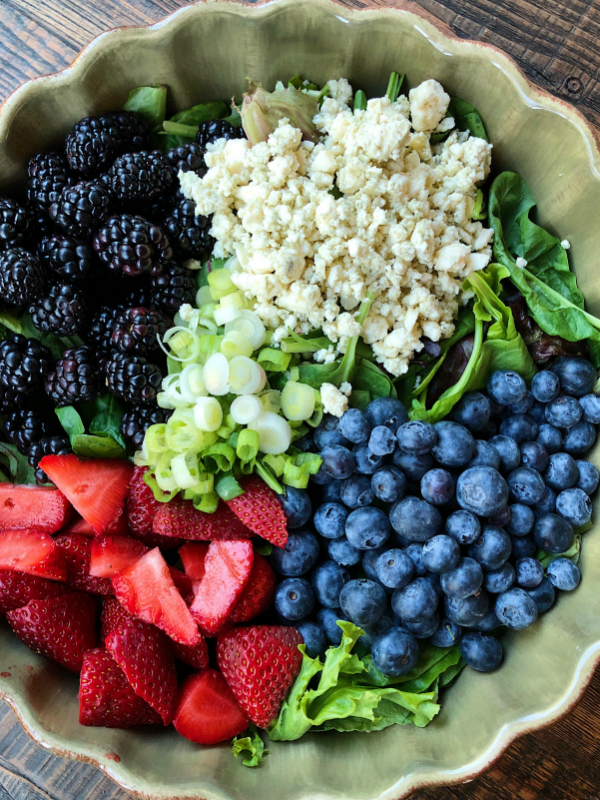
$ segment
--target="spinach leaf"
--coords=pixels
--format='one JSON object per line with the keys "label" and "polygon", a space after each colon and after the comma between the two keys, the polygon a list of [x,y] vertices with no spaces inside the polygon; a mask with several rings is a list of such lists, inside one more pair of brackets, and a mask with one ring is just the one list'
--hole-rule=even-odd
{"label": "spinach leaf", "polygon": [[471,135],[489,141],[485,126],[482,118],[477,109],[464,100],[456,97],[452,97],[449,104],[448,110],[448,114],[454,118],[456,127],[461,131],[469,131]]}
{"label": "spinach leaf", "polygon": [[149,87],[138,87],[130,91],[129,97],[124,107],[124,111],[130,111],[135,112],[145,119],[154,133],[158,132],[161,128],[166,116],[167,92],[167,87],[159,84]]}
{"label": "spinach leaf", "polygon": [[120,400],[110,393],[106,393],[96,398],[94,402],[96,414],[89,425],[89,432],[98,436],[110,437],[118,443],[122,449],[126,449],[126,443],[120,432],[120,424],[125,410],[123,405]]}
{"label": "spinach leaf", "polygon": [[23,455],[17,450],[16,446],[8,443],[0,442],[0,465],[5,478],[9,478],[12,483],[19,484],[35,484],[35,469],[29,465],[27,456]]}
{"label": "spinach leaf", "polygon": [[71,440],[76,436],[85,433],[85,427],[79,414],[72,405],[55,409],[55,412],[63,428]]}
{"label": "spinach leaf", "polygon": [[73,452],[79,456],[91,458],[124,458],[126,454],[124,449],[111,437],[107,436],[97,436],[86,434],[77,434],[71,441]]}
{"label": "spinach leaf", "polygon": [[[119,426],[123,408],[119,401],[111,395],[107,394],[97,398],[94,402],[94,414],[89,425],[89,433],[86,433],[83,421],[77,410],[71,406],[56,409],[56,413],[63,428],[69,436],[73,452],[79,456],[93,458],[124,458],[126,454],[125,444],[119,432]],[[85,409],[89,417],[89,407]]]}
{"label": "spinach leaf", "polygon": [[200,124],[207,121],[225,118],[230,112],[229,107],[221,100],[199,104],[188,109],[177,113],[167,121],[163,123],[164,130],[167,135],[163,137],[163,148],[167,150],[194,140]]}

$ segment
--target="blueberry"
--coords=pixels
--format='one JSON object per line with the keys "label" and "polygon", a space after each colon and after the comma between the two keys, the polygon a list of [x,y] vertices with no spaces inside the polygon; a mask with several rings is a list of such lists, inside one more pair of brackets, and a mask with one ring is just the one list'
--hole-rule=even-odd
{"label": "blueberry", "polygon": [[286,517],[288,529],[293,529],[300,528],[308,522],[312,513],[312,506],[309,494],[305,489],[298,489],[286,485],[284,494],[279,497],[282,506]]}
{"label": "blueberry", "polygon": [[509,405],[521,402],[527,396],[527,388],[525,382],[522,377],[515,372],[510,370],[496,370],[490,377],[487,384],[487,391],[489,396],[496,402],[503,405]]}
{"label": "blueberry", "polygon": [[420,485],[422,497],[428,502],[434,505],[443,505],[453,496],[455,487],[455,482],[451,473],[444,469],[440,468],[435,468],[430,470],[422,477]]}
{"label": "blueberry", "polygon": [[422,556],[423,552],[423,545],[418,543],[413,543],[406,547],[403,551],[413,562],[415,576],[422,577],[427,574],[427,570],[424,565]]}
{"label": "blueberry", "polygon": [[545,413],[546,421],[556,427],[561,428],[568,428],[576,424],[581,419],[583,412],[582,408],[578,401],[573,397],[565,395],[561,395],[546,406]]}
{"label": "blueberry", "polygon": [[558,514],[569,522],[575,527],[579,527],[585,525],[591,520],[592,510],[592,504],[590,498],[583,490],[576,488],[572,488],[561,492],[557,497],[556,502],[556,510]]}
{"label": "blueberry", "polygon": [[457,599],[449,597],[445,597],[445,610],[447,617],[457,624],[466,627],[472,627],[480,623],[487,614],[489,606],[489,599],[487,594],[483,589],[474,594],[462,599]]}
{"label": "blueberry", "polygon": [[438,437],[434,426],[427,422],[419,420],[414,420],[401,425],[397,432],[397,436],[398,446],[403,452],[418,455],[423,455],[430,452],[436,443]]}
{"label": "blueberry", "polygon": [[311,577],[311,583],[315,597],[322,607],[335,608],[339,607],[339,595],[341,590],[344,585],[350,578],[348,572],[336,562],[330,560],[320,563],[314,570]]}
{"label": "blueberry", "polygon": [[389,521],[394,529],[400,536],[409,541],[424,542],[439,532],[442,526],[442,517],[438,509],[425,501],[409,495],[393,505],[389,513]]}
{"label": "blueberry", "polygon": [[536,374],[533,378],[531,384],[531,391],[535,399],[542,403],[548,403],[555,399],[560,394],[560,384],[558,376],[554,373],[548,370],[544,370]]}
{"label": "blueberry", "polygon": [[503,654],[502,646],[498,639],[490,634],[481,632],[469,632],[463,636],[460,642],[459,647],[461,655],[468,666],[478,671],[486,673],[495,670],[500,664],[502,660]]}
{"label": "blueberry", "polygon": [[527,391],[524,399],[514,404],[509,405],[508,409],[512,414],[517,415],[522,415],[527,414],[534,404],[535,400],[533,395],[531,391]]}
{"label": "blueberry", "polygon": [[375,497],[386,503],[393,503],[400,499],[404,494],[406,490],[407,482],[403,473],[397,467],[387,466],[376,471],[371,479],[371,488]]}
{"label": "blueberry", "polygon": [[488,611],[484,617],[474,628],[474,630],[482,632],[490,632],[500,627],[502,623],[498,619],[494,607],[488,609]]}
{"label": "blueberry", "polygon": [[440,622],[436,631],[430,637],[429,641],[436,647],[445,648],[453,647],[459,642],[462,635],[462,628],[458,625],[447,618],[443,618]]}
{"label": "blueberry", "polygon": [[512,588],[506,592],[499,595],[496,600],[495,607],[496,614],[501,623],[512,629],[519,630],[526,628],[533,623],[537,619],[538,613],[537,605],[525,590],[518,588]]}
{"label": "blueberry", "polygon": [[562,446],[562,434],[560,430],[554,426],[547,423],[540,423],[538,433],[537,442],[544,446],[550,455],[559,452]]}
{"label": "blueberry", "polygon": [[280,583],[277,588],[275,593],[274,604],[277,612],[290,621],[295,621],[300,620],[310,615],[314,607],[315,601],[315,597],[313,591],[309,582],[302,578],[288,578]]}
{"label": "blueberry", "polygon": [[383,424],[395,433],[398,429],[398,427],[408,421],[408,415],[402,403],[396,399],[387,397],[374,399],[368,406],[365,412],[367,419],[373,428]]}
{"label": "blueberry", "polygon": [[500,426],[500,435],[508,436],[518,443],[531,440],[536,438],[538,434],[538,424],[533,418],[525,414],[519,414],[510,417],[502,422]]}
{"label": "blueberry", "polygon": [[500,458],[497,451],[489,442],[479,439],[475,441],[475,453],[468,465],[469,467],[476,466],[488,466],[498,470],[500,469]]}
{"label": "blueberry", "polygon": [[339,480],[347,478],[354,472],[356,466],[356,462],[354,454],[346,448],[340,445],[329,445],[322,450],[320,454],[322,461],[320,471],[322,470],[333,479]]}
{"label": "blueberry", "polygon": [[579,402],[583,410],[583,416],[584,420],[596,425],[600,424],[600,394],[588,394],[580,398]]}
{"label": "blueberry", "polygon": [[483,583],[483,571],[481,565],[476,561],[471,558],[466,557],[461,559],[457,567],[449,572],[443,574],[441,578],[441,584],[446,596],[459,600],[475,594],[481,587]]}
{"label": "blueberry", "polygon": [[337,539],[345,534],[345,524],[349,513],[348,509],[339,503],[330,502],[322,504],[316,511],[314,518],[314,525],[318,533],[322,536],[328,539]]}
{"label": "blueberry", "polygon": [[516,559],[535,555],[538,547],[531,536],[526,536],[524,537],[511,537],[512,551],[512,555],[513,559]]}
{"label": "blueberry", "polygon": [[340,498],[344,505],[351,509],[355,509],[370,505],[374,499],[374,493],[371,487],[371,481],[368,476],[360,474],[355,474],[343,481],[340,490]]}
{"label": "blueberry", "polygon": [[585,491],[588,495],[592,495],[596,490],[600,481],[600,473],[596,467],[591,462],[583,460],[576,461],[579,477],[577,483],[577,487]]}
{"label": "blueberry", "polygon": [[328,642],[332,645],[337,646],[341,643],[342,637],[342,630],[337,623],[340,620],[347,620],[347,616],[343,613],[341,609],[335,609],[323,608],[318,611],[316,615],[318,623],[323,629]]}
{"label": "blueberry", "polygon": [[550,513],[554,513],[556,509],[556,495],[552,489],[548,486],[546,486],[543,498],[536,504],[532,508],[537,519],[537,517]]}
{"label": "blueberry", "polygon": [[506,527],[507,532],[513,536],[521,537],[530,534],[533,528],[535,521],[534,511],[528,506],[520,504],[515,504],[511,506],[511,518]]}
{"label": "blueberry", "polygon": [[596,371],[590,362],[580,357],[564,356],[557,360],[551,369],[559,378],[562,391],[569,395],[576,397],[581,397],[592,392],[596,381]]}
{"label": "blueberry", "polygon": [[371,653],[374,665],[382,674],[392,677],[396,677],[406,674],[416,665],[419,657],[419,648],[416,638],[409,632],[399,627],[395,627],[376,637],[373,643]]}
{"label": "blueberry", "polygon": [[341,566],[347,568],[355,565],[359,563],[361,559],[362,552],[348,541],[346,537],[344,536],[338,539],[333,539],[329,541],[328,546],[329,557]]}
{"label": "blueberry", "polygon": [[575,461],[569,454],[563,453],[551,454],[549,461],[549,465],[544,477],[548,486],[557,491],[561,491],[572,487],[577,483],[579,476],[578,470]]}
{"label": "blueberry", "polygon": [[319,492],[322,503],[333,502],[340,502],[341,481],[330,481],[320,486]]}
{"label": "blueberry", "polygon": [[412,623],[408,622],[404,622],[404,627],[418,639],[426,639],[432,636],[438,628],[439,622],[439,616],[437,612],[430,617],[420,622]]}
{"label": "blueberry", "polygon": [[307,655],[311,658],[316,658],[324,655],[328,645],[327,639],[323,627],[316,622],[312,621],[305,621],[300,623],[296,626],[304,641]]}
{"label": "blueberry", "polygon": [[480,516],[489,517],[496,513],[506,505],[508,500],[508,485],[498,471],[490,467],[477,466],[466,469],[458,478],[456,490],[456,497],[459,504],[462,508]]}
{"label": "blueberry", "polygon": [[356,472],[366,475],[372,475],[383,465],[383,457],[373,454],[366,445],[355,447],[353,451],[356,464]]}
{"label": "blueberry", "polygon": [[344,612],[354,624],[360,627],[375,624],[384,613],[387,607],[387,596],[382,586],[371,580],[365,578],[352,580],[345,584],[340,593],[340,606]]}
{"label": "blueberry", "polygon": [[488,398],[480,392],[473,391],[471,392],[466,392],[459,401],[453,408],[450,414],[450,418],[454,421],[468,428],[471,432],[475,432],[483,428],[489,420],[491,415],[491,407]]}
{"label": "blueberry", "polygon": [[315,534],[308,529],[289,532],[288,540],[284,548],[273,548],[270,558],[270,562],[275,571],[286,577],[298,577],[308,572],[315,564],[319,556],[319,543]]}
{"label": "blueberry", "polygon": [[366,577],[375,581],[379,581],[377,570],[377,561],[380,555],[390,549],[383,546],[372,550],[363,551],[362,554],[361,564]]}
{"label": "blueberry", "polygon": [[537,402],[528,410],[528,415],[534,419],[538,425],[538,429],[541,424],[546,423],[545,412],[546,404]]}
{"label": "blueberry", "polygon": [[326,415],[320,424],[313,432],[313,438],[314,444],[317,450],[321,450],[331,445],[335,445],[348,446],[349,442],[342,434],[339,429],[339,419],[331,415]]}
{"label": "blueberry", "polygon": [[439,574],[428,572],[422,577],[430,584],[434,590],[439,599],[444,596],[444,592],[441,585],[441,577]]}
{"label": "blueberry", "polygon": [[339,430],[344,437],[350,442],[354,444],[364,444],[368,441],[371,430],[371,426],[367,418],[363,412],[355,408],[347,410],[340,419],[339,424]]}
{"label": "blueberry", "polygon": [[378,548],[386,542],[391,532],[390,522],[386,513],[377,507],[366,507],[352,511],[346,522],[345,531],[348,541],[356,547],[362,550]]}
{"label": "blueberry", "polygon": [[588,452],[593,446],[596,440],[596,430],[593,424],[586,421],[580,421],[566,431],[563,441],[563,450],[568,453],[574,456],[581,456]]}
{"label": "blueberry", "polygon": [[415,571],[414,564],[411,558],[403,551],[397,548],[385,551],[378,557],[375,568],[377,579],[385,586],[393,589],[402,588],[408,584],[412,578]]}
{"label": "blueberry", "polygon": [[416,578],[405,587],[395,590],[392,596],[392,609],[403,622],[421,622],[431,617],[437,609],[438,603],[438,597],[430,583],[421,578]]}
{"label": "blueberry", "polygon": [[497,569],[486,572],[484,579],[484,587],[487,592],[494,594],[498,594],[506,591],[512,586],[515,580],[515,570],[510,563],[506,563]]}
{"label": "blueberry", "polygon": [[554,588],[548,578],[544,578],[539,586],[531,590],[527,590],[527,594],[533,599],[537,607],[538,614],[544,613],[546,611],[553,605],[555,598],[555,593]]}
{"label": "blueberry", "polygon": [[475,441],[470,431],[463,426],[451,421],[442,421],[434,425],[438,440],[432,451],[434,458],[444,466],[455,467],[465,466],[473,457],[475,450]]}
{"label": "blueberry", "polygon": [[500,471],[505,472],[510,472],[519,465],[521,456],[519,448],[516,442],[511,438],[501,434],[491,438],[488,443],[497,451],[500,461]]}
{"label": "blueberry", "polygon": [[487,518],[488,524],[495,525],[501,527],[506,527],[510,521],[512,513],[510,505],[506,505],[495,514]]}
{"label": "blueberry", "polygon": [[553,553],[562,553],[567,551],[572,546],[574,539],[574,534],[572,526],[568,521],[555,514],[548,514],[539,518],[536,522],[533,533],[533,538],[538,547],[546,552]]}
{"label": "blueberry", "polygon": [[535,470],[541,474],[545,471],[549,462],[549,454],[546,448],[538,441],[527,441],[522,443],[520,447],[521,453],[521,460],[522,466]]}
{"label": "blueberry", "polygon": [[530,589],[534,588],[540,584],[544,576],[544,570],[542,565],[537,559],[530,557],[525,557],[517,560],[515,564],[516,580],[517,585],[524,589]]}
{"label": "blueberry", "polygon": [[365,633],[359,637],[357,641],[366,651],[371,652],[373,643],[376,637],[394,627],[395,623],[390,616],[384,615],[373,625],[369,626],[364,626]]}
{"label": "blueberry", "polygon": [[429,453],[422,455],[404,453],[400,450],[396,450],[393,457],[393,462],[395,466],[401,470],[408,480],[419,481],[426,472],[434,466],[433,456]]}
{"label": "blueberry", "polygon": [[468,511],[463,510],[459,510],[448,516],[446,520],[445,530],[447,534],[457,541],[458,545],[469,545],[479,538],[481,531],[481,526],[479,521],[475,515]]}
{"label": "blueberry", "polygon": [[385,425],[381,425],[373,428],[370,435],[368,445],[369,450],[376,455],[383,456],[391,455],[396,448],[396,438],[393,432]]}
{"label": "blueberry", "polygon": [[516,502],[531,506],[542,500],[546,489],[542,476],[535,470],[525,467],[519,467],[511,472],[507,478],[507,483],[511,497]]}
{"label": "blueberry", "polygon": [[492,570],[497,569],[505,563],[511,554],[512,548],[510,536],[501,528],[491,525],[485,525],[479,539],[468,547],[468,553],[469,557],[477,561],[485,569]]}
{"label": "blueberry", "polygon": [[579,585],[581,578],[580,568],[567,558],[559,558],[551,562],[547,569],[548,579],[555,588],[565,591],[572,591]]}
{"label": "blueberry", "polygon": [[457,542],[449,536],[444,534],[440,534],[433,537],[426,542],[423,547],[422,556],[424,565],[428,571],[440,575],[456,568],[460,560],[460,548]]}

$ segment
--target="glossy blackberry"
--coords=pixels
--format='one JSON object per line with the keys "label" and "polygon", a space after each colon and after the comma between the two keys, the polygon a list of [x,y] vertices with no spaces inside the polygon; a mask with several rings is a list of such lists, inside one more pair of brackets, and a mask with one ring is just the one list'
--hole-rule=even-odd
{"label": "glossy blackberry", "polygon": [[133,201],[150,202],[156,197],[167,194],[174,185],[176,178],[175,170],[165,155],[159,151],[143,151],[135,153],[128,153],[116,159],[113,165],[107,174],[105,180],[114,196],[120,201]]}
{"label": "glossy blackberry", "polygon": [[99,182],[82,182],[65,188],[57,201],[52,203],[49,208],[50,219],[62,228],[67,234],[76,238],[86,238],[90,236],[93,230],[101,224],[108,216],[110,203],[110,193],[106,186]]}
{"label": "glossy blackberry", "polygon": [[17,411],[21,404],[23,399],[23,395],[13,391],[0,383],[0,414],[9,414]]}
{"label": "glossy blackberry", "polygon": [[121,214],[110,217],[105,224],[97,233],[93,240],[94,248],[102,260],[110,269],[131,277],[160,269],[160,264],[171,259],[173,254],[168,238],[160,227],[139,216]]}
{"label": "glossy blackberry", "polygon": [[14,201],[0,197],[0,246],[6,248],[24,245],[31,237],[32,225],[29,211]]}
{"label": "glossy blackberry", "polygon": [[36,339],[28,339],[18,333],[0,343],[0,383],[17,393],[26,394],[41,386],[51,363],[51,351]]}
{"label": "glossy blackberry", "polygon": [[35,479],[38,484],[49,483],[50,481],[44,472],[38,466],[39,462],[45,455],[65,455],[71,453],[72,449],[68,437],[63,435],[46,436],[31,445],[28,451],[28,461],[30,465],[35,468]]}
{"label": "glossy blackberry", "polygon": [[65,141],[65,154],[70,169],[83,175],[90,176],[99,172],[111,162],[117,152],[121,140],[119,130],[108,117],[86,117],[75,124]]}
{"label": "glossy blackberry", "polygon": [[15,247],[0,253],[0,298],[7,303],[18,306],[34,300],[40,296],[44,287],[44,278],[42,265],[37,257],[20,247]]}
{"label": "glossy blackberry", "polygon": [[165,195],[156,198],[144,208],[144,213],[147,218],[162,225],[164,218],[172,213],[173,209],[181,202],[185,199],[179,185],[177,188]]}
{"label": "glossy blackberry", "polygon": [[153,304],[164,311],[173,316],[183,303],[194,303],[197,287],[197,279],[194,272],[173,262],[163,266],[162,271],[150,277],[150,282]]}
{"label": "glossy blackberry", "polygon": [[46,392],[57,406],[70,405],[75,402],[94,399],[103,390],[103,378],[98,366],[93,350],[87,346],[66,350],[46,378],[45,385]]}
{"label": "glossy blackberry", "polygon": [[83,292],[69,284],[63,283],[58,283],[51,286],[48,295],[40,298],[30,306],[29,310],[35,327],[40,331],[53,333],[61,337],[77,335],[83,331],[86,325],[87,309]]}
{"label": "glossy blackberry", "polygon": [[156,406],[136,406],[124,414],[121,420],[120,429],[121,436],[130,441],[137,451],[142,447],[145,434],[148,429],[151,425],[165,423],[171,415],[172,411],[160,408]]}
{"label": "glossy blackberry", "polygon": [[51,219],[47,209],[43,209],[30,203],[28,207],[32,222],[32,235],[31,240],[39,244],[42,238],[52,236],[57,231],[57,227]]}
{"label": "glossy blackberry", "polygon": [[128,281],[127,284],[131,287],[124,296],[122,304],[125,308],[135,308],[137,307],[152,308],[152,299],[150,285],[148,280],[144,278],[139,278],[134,281]]}
{"label": "glossy blackberry", "polygon": [[102,118],[116,130],[118,137],[118,149],[122,152],[126,151],[130,152],[148,149],[151,144],[151,133],[148,125],[138,113],[129,111],[119,111],[108,113]]}
{"label": "glossy blackberry", "polygon": [[28,200],[37,207],[47,210],[52,203],[57,202],[64,188],[72,183],[72,179],[69,174],[67,159],[60,153],[41,153],[30,159],[28,167]]}
{"label": "glossy blackberry", "polygon": [[180,256],[202,260],[212,252],[215,242],[209,232],[212,222],[212,217],[195,216],[195,203],[191,200],[185,200],[174,208],[171,214],[164,219],[164,227],[175,252]]}
{"label": "glossy blackberry", "polygon": [[111,342],[113,347],[125,353],[143,355],[150,353],[159,348],[159,338],[164,335],[170,323],[162,312],[142,307],[135,307],[124,310],[116,319],[112,329]]}
{"label": "glossy blackberry", "polygon": [[20,453],[26,455],[32,443],[37,442],[49,433],[48,425],[45,419],[36,411],[23,409],[10,414],[5,421],[3,426],[4,434],[9,441],[16,446]]}
{"label": "glossy blackberry", "polygon": [[38,247],[38,254],[43,265],[62,278],[75,283],[81,283],[89,273],[93,266],[94,260],[94,251],[90,244],[59,234],[55,234],[43,238]]}
{"label": "glossy blackberry", "polygon": [[98,362],[100,367],[104,368],[110,352],[112,348],[111,338],[114,325],[117,318],[125,309],[122,305],[112,307],[102,306],[94,315],[86,338],[90,345],[94,350]]}
{"label": "glossy blackberry", "polygon": [[106,381],[109,391],[132,404],[148,405],[154,402],[162,384],[162,374],[159,368],[142,356],[131,356],[113,351],[106,365]]}
{"label": "glossy blackberry", "polygon": [[196,143],[200,145],[205,152],[207,144],[212,143],[221,138],[228,139],[226,140],[245,138],[244,130],[240,127],[235,127],[228,122],[221,120],[212,120],[202,123],[199,128],[196,138]]}
{"label": "glossy blackberry", "polygon": [[175,173],[193,171],[201,177],[205,175],[207,170],[204,159],[205,148],[194,142],[189,143],[173,148],[167,152],[166,156],[176,171]]}

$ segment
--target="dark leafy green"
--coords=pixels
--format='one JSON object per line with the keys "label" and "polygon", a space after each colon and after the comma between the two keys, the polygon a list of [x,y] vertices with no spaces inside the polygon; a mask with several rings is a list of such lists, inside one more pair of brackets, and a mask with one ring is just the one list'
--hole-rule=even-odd
{"label": "dark leafy green", "polygon": [[[486,129],[482,118],[477,109],[466,101],[456,97],[451,97],[448,109],[445,116],[454,118],[455,124],[455,128],[461,131],[468,131],[473,136],[489,141]],[[448,137],[451,131],[440,133],[433,133],[431,136],[431,143],[436,144],[440,143]]]}
{"label": "dark leafy green", "polygon": [[552,562],[558,558],[567,558],[577,565],[580,557],[582,542],[582,537],[580,533],[575,534],[575,535],[573,544],[569,550],[563,553],[556,554],[548,553],[539,549],[536,554],[536,557],[541,563],[545,570]]}
{"label": "dark leafy green", "polygon": [[136,112],[146,120],[153,132],[158,133],[161,129],[166,116],[167,94],[167,87],[159,84],[149,87],[138,87],[130,91],[129,97],[123,110]]}
{"label": "dark leafy green", "polygon": [[265,749],[263,740],[254,725],[251,722],[246,736],[236,736],[232,742],[232,750],[233,754],[236,758],[245,753],[250,754],[244,758],[242,762],[244,766],[251,767],[255,767],[260,765],[269,751]]}
{"label": "dark leafy green", "polygon": [[10,480],[14,484],[35,484],[35,469],[29,465],[27,456],[20,453],[14,445],[3,442],[0,442],[0,466],[3,476],[2,481]]}
{"label": "dark leafy green", "polygon": [[399,95],[404,79],[405,75],[394,72],[392,72],[389,79],[386,94],[392,103],[396,101]]}
{"label": "dark leafy green", "polygon": [[89,432],[97,436],[106,437],[110,437],[125,450],[126,444],[120,432],[120,423],[125,410],[123,405],[120,400],[110,393],[106,393],[95,399],[94,404],[96,413],[89,425]]}
{"label": "dark leafy green", "polygon": [[[69,406],[56,409],[56,413],[63,428],[70,438],[71,446],[74,453],[82,457],[99,458],[124,458],[126,454],[125,444],[119,432],[119,425],[123,410],[119,401],[111,395],[107,394],[93,401],[95,413],[89,424],[89,433],[85,432],[86,428],[79,412],[74,407]],[[86,410],[89,416],[89,406]]]}
{"label": "dark leafy green", "polygon": [[194,140],[200,125],[207,121],[226,118],[231,109],[222,101],[218,100],[197,105],[176,114],[162,124],[165,133],[163,147],[166,150]]}

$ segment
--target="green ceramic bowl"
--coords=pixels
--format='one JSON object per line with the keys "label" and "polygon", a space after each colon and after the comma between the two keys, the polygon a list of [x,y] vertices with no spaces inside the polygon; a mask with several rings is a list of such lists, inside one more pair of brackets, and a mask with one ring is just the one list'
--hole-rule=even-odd
{"label": "green ceramic bowl", "polygon": [[[383,95],[390,70],[405,72],[411,85],[434,76],[452,94],[468,100],[483,113],[494,147],[494,169],[515,169],[523,175],[538,200],[542,224],[571,242],[573,262],[591,311],[600,313],[600,280],[597,269],[600,235],[596,218],[600,207],[600,155],[593,132],[580,115],[569,106],[530,86],[512,61],[492,47],[458,40],[412,11],[385,9],[354,12],[324,0],[282,0],[258,8],[218,2],[187,7],[150,29],[120,29],[97,38],[68,70],[27,83],[6,102],[0,113],[0,192],[22,180],[28,156],[59,143],[74,122],[89,114],[123,106],[130,87],[158,82],[170,85],[174,105],[183,109],[201,101],[238,94],[248,75],[267,85],[299,72],[322,84],[330,77],[344,76],[371,96]],[[600,657],[600,536],[594,530],[585,535],[582,561],[583,583],[574,594],[561,596],[555,609],[526,631],[506,639],[506,661],[498,672],[483,676],[467,669],[444,698],[441,715],[428,728],[394,727],[378,733],[307,735],[298,743],[270,745],[270,754],[261,769],[246,769],[232,757],[228,746],[201,748],[178,736],[174,729],[150,731],[84,728],[78,725],[78,678],[31,652],[0,622],[0,694],[12,705],[27,731],[42,745],[59,754],[95,764],[119,784],[142,797],[219,800],[365,800],[401,798],[419,786],[466,781],[487,767],[517,735],[556,720],[577,702]]]}

